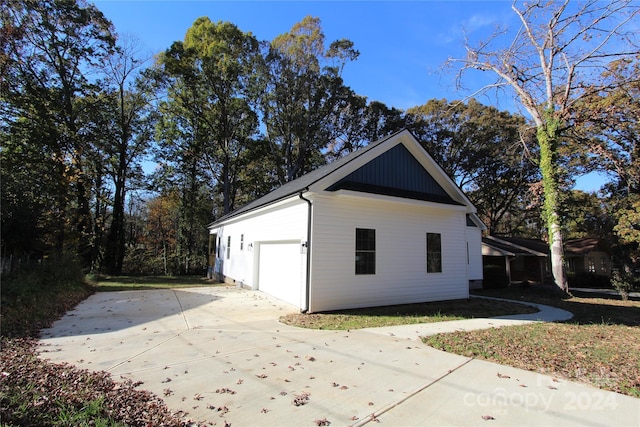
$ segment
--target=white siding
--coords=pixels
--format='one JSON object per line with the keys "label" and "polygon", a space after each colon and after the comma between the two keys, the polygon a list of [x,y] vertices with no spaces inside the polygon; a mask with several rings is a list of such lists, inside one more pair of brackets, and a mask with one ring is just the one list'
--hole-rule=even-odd
{"label": "white siding", "polygon": [[[210,234],[217,233],[220,238],[221,245],[218,249],[219,263],[216,267],[216,273],[222,274],[228,282],[240,283],[244,286],[256,289],[258,285],[259,255],[258,247],[262,243],[268,242],[297,241],[300,245],[307,240],[307,224],[308,206],[306,202],[297,198],[293,198],[288,202],[257,211],[252,214],[242,215],[210,230]],[[306,271],[306,254],[301,251],[294,255],[294,259],[280,259],[280,268],[286,272],[290,265],[300,266],[300,294],[304,294]],[[227,260],[227,243],[229,235],[231,239],[231,250]],[[244,235],[243,250],[240,249],[240,235]],[[289,299],[299,299],[303,301],[302,297],[298,295]]]}
{"label": "white siding", "polygon": [[[414,202],[400,203],[371,199],[366,197],[316,196],[314,200],[312,242],[312,272],[310,310],[314,311],[464,298],[468,297],[468,278],[466,258],[466,222],[465,209],[460,207],[427,207]],[[376,230],[376,275],[355,275],[355,228],[371,228]],[[427,232],[442,233],[442,273],[426,273],[426,236]]]}

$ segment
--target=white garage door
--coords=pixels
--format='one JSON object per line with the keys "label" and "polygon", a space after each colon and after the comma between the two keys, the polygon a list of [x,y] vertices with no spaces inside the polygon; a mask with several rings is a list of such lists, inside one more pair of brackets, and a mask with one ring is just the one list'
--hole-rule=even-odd
{"label": "white garage door", "polygon": [[300,297],[303,283],[302,278],[302,268],[301,268],[303,257],[301,250],[300,242],[269,242],[271,243],[260,243],[259,266],[259,274],[258,285],[260,291],[267,293],[298,307],[300,306]]}

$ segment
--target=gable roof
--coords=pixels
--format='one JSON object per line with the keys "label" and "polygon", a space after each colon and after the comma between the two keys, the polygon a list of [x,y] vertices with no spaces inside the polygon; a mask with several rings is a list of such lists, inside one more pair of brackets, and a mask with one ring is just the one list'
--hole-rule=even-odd
{"label": "gable roof", "polygon": [[543,241],[534,239],[518,238],[499,238],[492,236],[482,237],[483,251],[483,255],[522,256],[528,256],[547,257],[548,249]]}
{"label": "gable roof", "polygon": [[443,203],[461,205],[453,199],[409,151],[403,144],[398,144],[359,168],[329,187],[327,191],[335,191],[343,189],[392,196]]}
{"label": "gable roof", "polygon": [[[327,191],[350,190],[450,204],[473,206],[463,193],[420,145],[420,148],[437,169],[439,173],[445,177],[464,204],[454,200],[451,196],[404,146],[400,141],[397,145],[366,163],[344,177],[338,179],[327,187],[321,189]],[[408,135],[417,143],[415,137],[407,130],[402,130],[393,134],[381,139],[281,186],[266,195],[255,200],[209,224],[209,228],[219,223],[248,212],[280,201],[309,190],[310,186],[314,185],[373,151],[386,143],[403,135]],[[420,170],[420,178],[425,181],[422,187],[406,182],[407,171],[402,168],[391,169],[389,162],[404,161],[403,165],[412,164],[408,169],[413,172]],[[392,174],[376,174],[382,165],[387,172],[394,170]],[[405,188],[399,190],[398,184],[404,181]],[[396,148],[403,145],[401,149]]]}
{"label": "gable roof", "polygon": [[609,252],[608,244],[600,239],[592,237],[585,238],[573,239],[565,241],[565,255],[586,255],[591,252],[598,251],[605,252]]}

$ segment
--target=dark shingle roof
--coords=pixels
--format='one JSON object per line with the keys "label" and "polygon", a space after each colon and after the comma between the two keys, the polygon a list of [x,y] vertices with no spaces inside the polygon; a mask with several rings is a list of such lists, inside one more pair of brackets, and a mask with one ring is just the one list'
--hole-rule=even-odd
{"label": "dark shingle roof", "polygon": [[532,255],[539,256],[546,256],[549,251],[548,246],[542,240],[534,239],[511,237],[501,237],[499,238],[491,236],[482,237],[482,242],[492,247],[518,255],[523,255],[528,256]]}
{"label": "dark shingle roof", "polygon": [[400,131],[372,143],[339,159],[332,162],[302,176],[279,187],[266,195],[251,202],[211,223],[208,227],[211,227],[216,224],[252,210],[274,203],[292,196],[305,190],[310,186],[317,182],[354,160],[402,132]]}
{"label": "dark shingle roof", "polygon": [[582,238],[569,240],[565,241],[565,253],[568,255],[586,255],[591,252],[596,251],[609,252],[609,249],[605,242],[597,238],[588,237],[586,238]]}

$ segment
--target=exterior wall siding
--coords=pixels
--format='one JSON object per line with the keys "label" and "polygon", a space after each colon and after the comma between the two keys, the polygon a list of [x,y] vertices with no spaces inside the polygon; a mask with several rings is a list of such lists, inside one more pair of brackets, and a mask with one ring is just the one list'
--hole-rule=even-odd
{"label": "exterior wall siding", "polygon": [[[312,271],[310,311],[323,311],[337,309],[468,298],[469,294],[468,283],[466,216],[464,209],[443,205],[439,207],[429,207],[412,203],[391,202],[363,197],[337,196],[315,196],[314,200],[312,242]],[[355,228],[371,228],[376,230],[376,273],[372,275],[355,275]],[[427,273],[426,260],[426,236],[428,232],[442,234],[442,273]]]}
{"label": "exterior wall siding", "polygon": [[[298,199],[294,199],[283,205],[276,206],[252,215],[247,215],[240,218],[234,219],[211,230],[211,234],[217,234],[220,239],[219,255],[215,272],[223,276],[227,282],[236,283],[253,289],[257,288],[258,260],[259,251],[258,247],[261,242],[273,242],[292,241],[305,242],[307,238],[307,203]],[[302,278],[306,277],[306,255],[301,251],[299,255],[300,259],[293,260],[281,259],[282,269],[286,269],[288,263],[300,262],[302,266]],[[229,235],[231,239],[231,249],[229,258],[227,260],[227,243]],[[240,250],[240,243],[241,235],[243,235],[243,248]],[[304,281],[300,285],[304,292]]]}

